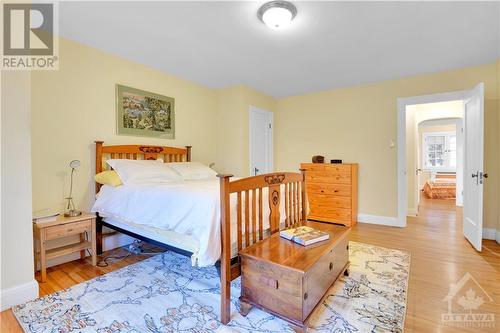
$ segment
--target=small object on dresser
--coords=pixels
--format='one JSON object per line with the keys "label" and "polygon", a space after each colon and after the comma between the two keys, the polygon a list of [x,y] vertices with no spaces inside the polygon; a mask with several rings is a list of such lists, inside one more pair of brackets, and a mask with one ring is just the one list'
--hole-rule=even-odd
{"label": "small object on dresser", "polygon": [[40,223],[47,222],[56,221],[58,216],[59,216],[59,213],[49,209],[46,209],[42,210],[33,212],[32,217],[33,224],[34,223]]}
{"label": "small object on dresser", "polygon": [[286,239],[301,245],[305,246],[329,239],[329,234],[325,232],[309,227],[305,226],[301,226],[301,227],[284,230],[280,231],[280,236]]}
{"label": "small object on dresser", "polygon": [[331,164],[342,164],[342,160],[340,159],[333,159],[329,162],[331,162]]}
{"label": "small object on dresser", "polygon": [[312,163],[324,163],[324,156],[316,155],[317,156],[313,156],[312,159]]}

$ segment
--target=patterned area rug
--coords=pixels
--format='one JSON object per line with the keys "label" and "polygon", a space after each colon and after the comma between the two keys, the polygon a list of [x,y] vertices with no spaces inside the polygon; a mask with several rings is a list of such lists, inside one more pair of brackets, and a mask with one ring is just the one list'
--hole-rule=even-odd
{"label": "patterned area rug", "polygon": [[[143,261],[77,285],[73,287],[14,307],[13,311],[25,332],[84,332],[115,333],[136,332],[159,333],[182,332],[285,332],[292,331],[286,322],[255,308],[251,310],[247,317],[243,317],[238,313],[240,288],[240,278],[232,282],[232,320],[226,327],[219,322],[219,279],[215,267],[199,269],[191,267],[191,259],[171,252],[166,252]],[[350,242],[350,277],[342,277],[331,288],[325,301],[317,307],[310,322],[312,332],[403,332],[410,260],[409,253],[360,243]]]}

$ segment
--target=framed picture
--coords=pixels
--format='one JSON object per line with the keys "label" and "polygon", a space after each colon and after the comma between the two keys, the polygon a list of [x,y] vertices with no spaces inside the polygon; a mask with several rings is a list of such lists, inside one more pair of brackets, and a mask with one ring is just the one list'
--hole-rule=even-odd
{"label": "framed picture", "polygon": [[175,139],[175,102],[174,98],[168,97],[145,91],[116,84],[116,91],[117,129],[117,134],[122,135],[131,135],[153,137],[171,139]]}

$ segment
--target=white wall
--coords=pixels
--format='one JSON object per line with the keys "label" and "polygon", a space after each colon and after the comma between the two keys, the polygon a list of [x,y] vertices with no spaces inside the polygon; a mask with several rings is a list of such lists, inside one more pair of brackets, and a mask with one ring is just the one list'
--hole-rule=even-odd
{"label": "white wall", "polygon": [[30,72],[16,72],[2,71],[1,76],[1,209],[1,292],[0,296],[1,310],[5,309],[38,296],[38,283],[34,280],[33,255],[32,220],[31,147],[30,83],[31,77]]}

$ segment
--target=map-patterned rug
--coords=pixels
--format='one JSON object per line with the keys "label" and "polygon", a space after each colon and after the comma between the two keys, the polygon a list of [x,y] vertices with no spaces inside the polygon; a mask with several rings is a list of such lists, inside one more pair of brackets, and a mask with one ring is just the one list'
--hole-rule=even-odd
{"label": "map-patterned rug", "polygon": [[[81,332],[120,333],[138,332],[147,333],[194,332],[198,333],[213,332],[292,332],[288,323],[254,307],[245,318],[239,314],[240,278],[232,281],[232,321],[227,325],[223,325],[218,321],[220,304],[219,278],[215,267],[201,268],[192,267],[190,258],[168,251],[145,260],[44,297],[13,307],[12,310],[25,332],[50,333]],[[330,289],[326,298],[316,309],[311,318],[309,332],[402,332],[404,327],[410,258],[407,252],[350,241],[350,277],[342,276]]]}

